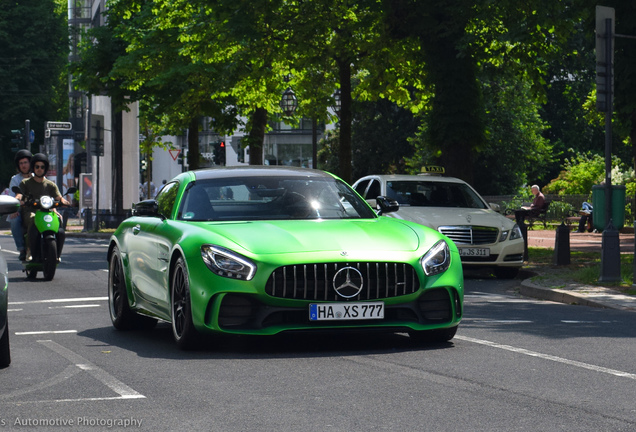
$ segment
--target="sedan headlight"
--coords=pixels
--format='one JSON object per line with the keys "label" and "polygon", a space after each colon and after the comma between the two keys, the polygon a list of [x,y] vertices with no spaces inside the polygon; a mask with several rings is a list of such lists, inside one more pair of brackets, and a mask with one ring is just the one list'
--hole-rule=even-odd
{"label": "sedan headlight", "polygon": [[512,230],[510,236],[510,240],[513,240],[524,237],[522,235],[522,234],[521,230],[517,224],[516,223]]}
{"label": "sedan headlight", "polygon": [[50,196],[46,196],[44,195],[40,197],[40,206],[44,209],[50,209],[53,205],[54,201]]}
{"label": "sedan headlight", "polygon": [[443,240],[440,240],[422,257],[421,264],[424,270],[425,274],[429,276],[441,273],[447,270],[450,265],[450,250],[447,243]]}
{"label": "sedan headlight", "polygon": [[243,280],[251,280],[256,272],[256,265],[246,258],[227,249],[211,245],[202,245],[201,250],[202,258],[209,269],[214,273],[219,276]]}

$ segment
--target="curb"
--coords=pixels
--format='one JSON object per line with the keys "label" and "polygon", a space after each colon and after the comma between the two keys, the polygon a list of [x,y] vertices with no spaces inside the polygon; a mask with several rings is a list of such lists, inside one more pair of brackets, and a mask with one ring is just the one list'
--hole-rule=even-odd
{"label": "curb", "polygon": [[520,294],[529,297],[566,304],[579,305],[591,307],[629,311],[635,311],[636,309],[626,306],[622,306],[602,301],[592,300],[587,296],[583,294],[574,293],[569,291],[553,288],[542,287],[532,283],[530,279],[526,279],[521,282],[520,290]]}

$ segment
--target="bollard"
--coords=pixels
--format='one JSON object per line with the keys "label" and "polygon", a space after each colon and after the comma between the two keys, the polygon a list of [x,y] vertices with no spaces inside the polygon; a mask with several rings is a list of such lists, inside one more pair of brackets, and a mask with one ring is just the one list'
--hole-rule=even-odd
{"label": "bollard", "polygon": [[93,229],[92,209],[91,208],[87,208],[83,211],[85,211],[84,218],[84,227],[83,231],[85,232],[92,231]]}
{"label": "bollard", "polygon": [[524,253],[523,257],[524,261],[528,261],[529,256],[528,255],[528,241],[527,226],[524,221],[518,225],[522,234],[522,237],[524,241]]}
{"label": "bollard", "polygon": [[610,218],[607,228],[603,230],[602,237],[601,264],[601,271],[599,279],[599,282],[615,282],[621,280],[620,249],[620,239],[618,230],[614,228],[612,219]]}
{"label": "bollard", "polygon": [[553,260],[553,265],[566,265],[570,264],[570,238],[569,240],[570,231],[563,221],[562,223],[556,230],[555,246]]}

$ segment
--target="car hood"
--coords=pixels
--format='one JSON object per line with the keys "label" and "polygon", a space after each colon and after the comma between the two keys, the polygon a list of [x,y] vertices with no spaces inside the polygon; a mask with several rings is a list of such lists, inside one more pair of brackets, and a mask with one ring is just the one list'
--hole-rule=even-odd
{"label": "car hood", "polygon": [[508,230],[514,227],[515,222],[492,210],[488,209],[455,208],[435,207],[409,207],[405,206],[400,208],[398,212],[389,214],[395,218],[411,221],[437,230],[441,226],[450,226],[465,225],[493,227],[504,230]]}
{"label": "car hood", "polygon": [[273,221],[245,222],[223,222],[202,223],[201,228],[207,230],[211,239],[217,236],[223,236],[225,246],[232,247],[232,243],[255,254],[275,254],[301,252],[345,251],[414,251],[427,241],[433,243],[441,237],[432,231],[427,237],[425,229],[419,230],[402,221],[381,217],[377,219],[351,220]]}

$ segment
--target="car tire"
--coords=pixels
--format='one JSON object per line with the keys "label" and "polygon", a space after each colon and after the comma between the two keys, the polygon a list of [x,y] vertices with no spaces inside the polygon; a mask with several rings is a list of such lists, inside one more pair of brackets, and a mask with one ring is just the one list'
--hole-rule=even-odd
{"label": "car tire", "polygon": [[156,319],[136,314],[130,307],[128,301],[128,295],[126,287],[121,254],[116,246],[112,252],[109,264],[108,290],[109,312],[112,323],[115,328],[119,330],[142,329],[149,329],[154,327],[158,323]]}
{"label": "car tire", "polygon": [[420,331],[410,331],[409,336],[413,342],[417,344],[428,343],[444,343],[449,341],[453,339],[459,326],[455,326],[449,328],[432,330]]}
{"label": "car tire", "polygon": [[494,273],[497,278],[502,279],[513,279],[517,276],[519,272],[519,268],[517,267],[497,267],[499,268],[495,268]]}
{"label": "car tire", "polygon": [[0,368],[4,368],[9,366],[11,362],[10,352],[9,337],[9,328],[7,322],[5,329],[4,335],[0,339]]}
{"label": "car tire", "polygon": [[56,271],[57,263],[57,245],[55,237],[50,237],[45,240],[44,246],[43,267],[42,265],[43,276],[46,281],[51,281],[54,277]]}
{"label": "car tire", "polygon": [[191,306],[191,300],[188,275],[186,266],[184,260],[180,257],[176,262],[173,269],[171,281],[171,317],[173,336],[178,347],[183,350],[189,350],[195,347],[199,339],[199,335],[193,324]]}

